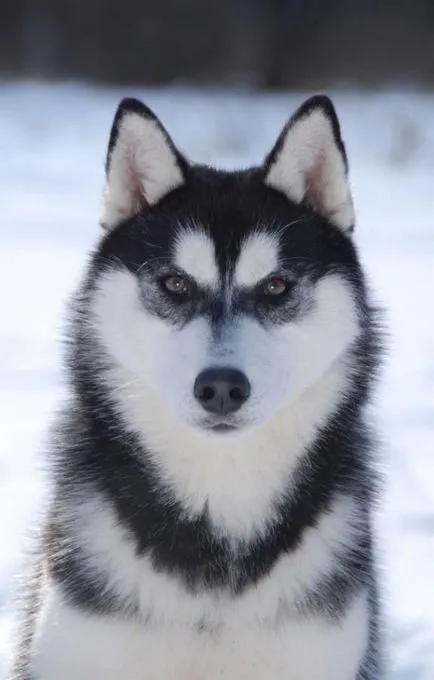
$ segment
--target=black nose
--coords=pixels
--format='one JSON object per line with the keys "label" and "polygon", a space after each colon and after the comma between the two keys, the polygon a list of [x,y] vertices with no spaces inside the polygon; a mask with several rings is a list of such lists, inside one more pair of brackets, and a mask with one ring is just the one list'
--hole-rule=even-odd
{"label": "black nose", "polygon": [[229,368],[211,368],[205,370],[199,374],[194,383],[194,394],[197,399],[205,410],[215,414],[224,415],[237,411],[246,401],[249,397],[250,393],[250,384],[246,376],[241,372],[235,369]]}

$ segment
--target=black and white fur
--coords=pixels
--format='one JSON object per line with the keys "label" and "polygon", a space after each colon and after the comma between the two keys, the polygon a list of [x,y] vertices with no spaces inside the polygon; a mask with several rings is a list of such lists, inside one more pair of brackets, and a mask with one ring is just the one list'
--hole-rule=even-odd
{"label": "black and white fur", "polygon": [[[54,495],[46,521],[11,678],[31,680],[373,680],[381,677],[375,568],[372,543],[371,511],[375,488],[372,442],[364,412],[377,368],[379,347],[375,318],[353,240],[354,213],[347,176],[347,162],[336,113],[327,96],[308,99],[291,118],[262,166],[230,173],[188,163],[152,112],[134,99],[121,102],[111,132],[106,168],[107,182],[101,220],[106,232],[95,249],[73,303],[67,357],[70,398],[57,425],[52,452]],[[235,369],[247,377],[251,394],[234,414],[208,413],[193,391],[197,377],[207,369]],[[187,283],[187,293],[179,296],[166,288],[168,276]],[[276,286],[284,286],[282,295],[268,295]]]}

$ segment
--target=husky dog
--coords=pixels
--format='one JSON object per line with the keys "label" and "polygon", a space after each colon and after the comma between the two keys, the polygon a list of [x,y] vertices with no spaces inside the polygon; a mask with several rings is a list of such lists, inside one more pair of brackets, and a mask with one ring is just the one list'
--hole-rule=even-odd
{"label": "husky dog", "polygon": [[138,100],[125,99],[116,112],[108,148],[102,222],[105,232],[96,247],[72,306],[66,358],[70,396],[56,427],[52,451],[53,496],[41,534],[40,555],[28,597],[11,674],[16,680],[375,680],[381,677],[377,592],[371,521],[376,482],[372,437],[364,413],[377,370],[380,345],[376,321],[353,240],[354,212],[347,176],[347,159],[332,101],[323,95],[310,98],[292,116],[262,165],[234,173],[192,164],[178,150],[157,117]]}

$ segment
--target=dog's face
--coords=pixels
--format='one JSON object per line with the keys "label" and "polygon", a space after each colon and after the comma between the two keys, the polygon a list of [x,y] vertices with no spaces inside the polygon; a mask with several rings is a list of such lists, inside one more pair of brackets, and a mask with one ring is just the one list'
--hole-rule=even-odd
{"label": "dog's face", "polygon": [[349,234],[353,225],[353,210],[346,175],[346,160],[334,111],[328,99],[316,97],[306,103],[289,122],[263,166],[234,174],[190,165],[175,148],[168,135],[150,111],[135,101],[122,102],[114,121],[109,149],[103,224],[108,231],[95,256],[92,276],[97,278],[92,293],[93,324],[111,366],[123,369],[131,384],[131,393],[140,386],[151,391],[160,408],[168,408],[177,419],[214,437],[264,423],[319,380],[336,362],[345,358],[358,335],[360,312],[357,301],[361,293],[359,266]]}

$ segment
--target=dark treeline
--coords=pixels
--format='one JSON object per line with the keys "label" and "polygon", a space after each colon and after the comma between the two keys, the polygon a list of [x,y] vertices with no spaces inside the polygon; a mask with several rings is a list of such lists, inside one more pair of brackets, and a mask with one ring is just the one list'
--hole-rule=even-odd
{"label": "dark treeline", "polygon": [[393,81],[413,81],[434,85],[434,0],[0,0],[0,76],[82,78],[105,82],[157,84],[171,82],[225,84],[244,84],[261,87],[325,87],[331,83],[351,82],[370,87]]}

